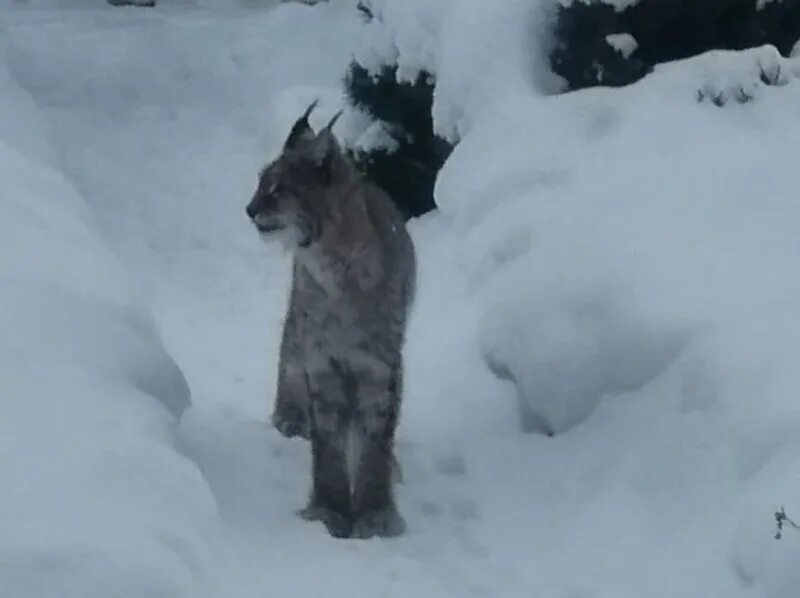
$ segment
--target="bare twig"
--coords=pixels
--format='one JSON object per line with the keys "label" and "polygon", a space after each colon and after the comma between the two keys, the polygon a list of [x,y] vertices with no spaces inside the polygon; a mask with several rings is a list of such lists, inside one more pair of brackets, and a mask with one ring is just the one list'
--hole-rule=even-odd
{"label": "bare twig", "polygon": [[786,515],[784,507],[781,507],[780,511],[776,512],[774,516],[776,520],[777,528],[775,539],[781,539],[784,527],[787,526],[797,531],[800,531],[800,526],[789,517]]}

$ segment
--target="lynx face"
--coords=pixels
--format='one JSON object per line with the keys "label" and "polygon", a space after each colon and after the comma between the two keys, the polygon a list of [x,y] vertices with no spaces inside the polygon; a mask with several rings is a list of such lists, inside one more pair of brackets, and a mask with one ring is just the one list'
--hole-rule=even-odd
{"label": "lynx face", "polygon": [[280,181],[278,160],[269,165],[260,175],[258,186],[252,199],[246,209],[247,214],[259,232],[265,234],[286,229],[289,225],[287,217],[288,212],[286,202],[282,200],[282,189]]}
{"label": "lynx face", "polygon": [[308,156],[302,153],[290,152],[269,165],[261,175],[258,188],[247,208],[247,213],[254,225],[262,236],[273,236],[278,232],[285,241],[301,247],[308,247],[318,235],[321,222],[325,189],[319,182],[315,166]]}
{"label": "lynx face", "polygon": [[308,114],[316,104],[312,104],[308,111],[297,121],[284,145],[282,154],[261,172],[257,189],[245,211],[259,232],[264,236],[281,231],[289,231],[299,247],[307,247],[318,237],[325,210],[325,200],[335,163],[341,159],[341,152],[329,128],[338,116],[317,136],[307,123]]}

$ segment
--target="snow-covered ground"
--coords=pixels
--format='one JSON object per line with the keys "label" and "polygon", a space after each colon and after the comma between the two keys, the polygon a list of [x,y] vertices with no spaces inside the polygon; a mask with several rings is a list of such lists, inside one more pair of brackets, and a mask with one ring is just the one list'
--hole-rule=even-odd
{"label": "snow-covered ground", "polygon": [[[0,443],[0,597],[86,597],[447,596],[510,596],[552,598],[730,597],[791,598],[800,586],[800,533],[775,541],[772,514],[781,504],[800,513],[800,279],[794,274],[800,253],[799,66],[766,48],[742,53],[716,53],[663,67],[636,86],[547,97],[552,82],[542,67],[539,15],[527,1],[374,3],[385,19],[365,28],[348,0],[307,7],[288,3],[264,12],[253,2],[165,1],[156,10],[114,9],[93,1],[15,0],[0,13]],[[439,133],[462,141],[442,172],[436,194],[440,211],[411,224],[420,257],[420,290],[407,345],[407,390],[398,448],[405,479],[397,494],[410,531],[396,541],[340,541],[292,514],[305,500],[310,464],[305,442],[284,440],[266,424],[277,365],[277,345],[288,282],[288,255],[260,243],[243,213],[260,167],[277,149],[291,122],[313,97],[322,97],[319,123],[341,106],[340,80],[353,51],[367,62],[399,53],[405,74],[425,66],[439,77],[434,115]],[[763,86],[759,69],[775,74],[780,85]]]}

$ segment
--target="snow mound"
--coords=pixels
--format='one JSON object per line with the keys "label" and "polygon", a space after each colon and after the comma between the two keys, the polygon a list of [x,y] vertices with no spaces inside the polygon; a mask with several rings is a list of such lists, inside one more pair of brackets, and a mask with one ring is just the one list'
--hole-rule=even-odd
{"label": "snow mound", "polygon": [[[583,421],[603,397],[637,389],[665,369],[683,346],[710,326],[731,326],[745,313],[771,311],[796,297],[800,287],[784,273],[796,243],[794,171],[779,155],[789,155],[794,121],[786,122],[798,85],[781,88],[760,83],[760,69],[790,74],[796,65],[767,47],[741,53],[713,53],[661,68],[640,85],[620,90],[594,90],[556,98],[519,97],[499,105],[493,119],[461,143],[441,175],[436,198],[443,212],[453,217],[461,231],[459,251],[475,291],[487,299],[480,342],[487,362],[500,376],[516,381],[527,429],[562,432]],[[759,91],[759,101],[729,113],[695,101],[693,89],[729,89],[735,86]],[[652,186],[658,180],[670,180],[669,190]],[[496,148],[488,159],[485,147]]]}
{"label": "snow mound", "polygon": [[0,474],[4,491],[0,500],[0,595],[30,598],[60,596],[195,596],[205,582],[203,570],[212,553],[216,507],[205,482],[194,465],[179,454],[175,445],[175,421],[190,404],[188,387],[181,372],[164,350],[152,320],[142,308],[122,266],[98,239],[85,201],[54,167],[55,160],[34,105],[6,71],[6,55],[0,54],[0,175],[4,191],[0,207],[0,228],[4,258],[0,263],[0,397]]}

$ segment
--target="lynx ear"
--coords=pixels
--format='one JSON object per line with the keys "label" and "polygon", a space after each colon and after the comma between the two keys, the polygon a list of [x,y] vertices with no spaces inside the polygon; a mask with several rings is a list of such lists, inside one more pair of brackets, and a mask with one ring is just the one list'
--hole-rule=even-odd
{"label": "lynx ear", "polygon": [[315,167],[325,180],[329,181],[332,178],[334,166],[339,159],[342,153],[338,142],[332,132],[329,125],[322,130],[316,137],[311,148],[311,157]]}
{"label": "lynx ear", "polygon": [[301,144],[310,143],[314,140],[316,136],[309,123],[309,117],[320,101],[316,98],[306,110],[304,114],[295,122],[284,144],[284,151],[298,148]]}
{"label": "lynx ear", "polygon": [[329,181],[331,177],[334,164],[341,155],[341,149],[332,129],[342,114],[340,110],[320,132],[316,137],[310,149],[311,157],[317,170]]}

